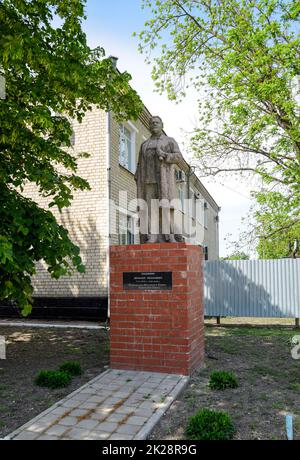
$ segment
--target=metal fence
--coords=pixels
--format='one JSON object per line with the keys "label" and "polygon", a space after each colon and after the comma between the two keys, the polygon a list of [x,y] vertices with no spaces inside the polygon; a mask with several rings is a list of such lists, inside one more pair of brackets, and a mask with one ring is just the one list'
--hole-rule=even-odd
{"label": "metal fence", "polygon": [[279,259],[277,260],[244,260],[222,261],[206,261],[204,267],[205,282],[204,295],[206,316],[232,316],[255,317],[277,317],[300,318],[300,259]]}

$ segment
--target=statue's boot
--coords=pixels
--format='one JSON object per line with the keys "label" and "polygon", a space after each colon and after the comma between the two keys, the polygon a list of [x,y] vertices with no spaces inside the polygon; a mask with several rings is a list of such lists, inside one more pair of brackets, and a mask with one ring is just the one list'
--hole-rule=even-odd
{"label": "statue's boot", "polygon": [[167,242],[177,242],[175,238],[175,235],[171,234],[165,234],[164,237],[164,241]]}
{"label": "statue's boot", "polygon": [[157,235],[149,235],[147,241],[147,243],[157,243],[158,241]]}

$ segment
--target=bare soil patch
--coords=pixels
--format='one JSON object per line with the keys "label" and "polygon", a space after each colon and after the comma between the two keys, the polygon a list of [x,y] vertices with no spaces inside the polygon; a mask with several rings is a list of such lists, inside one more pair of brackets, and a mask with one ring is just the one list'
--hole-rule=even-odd
{"label": "bare soil patch", "polygon": [[[151,435],[151,439],[174,440],[186,439],[185,433],[188,417],[194,414],[199,408],[204,407],[228,412],[233,419],[236,429],[235,439],[285,439],[285,414],[291,412],[294,416],[294,438],[300,440],[300,361],[291,358],[291,338],[300,332],[286,327],[234,327],[226,324],[226,327],[206,327],[206,367],[196,372],[192,377],[188,386],[161,420]],[[109,333],[105,330],[69,329],[47,329],[0,326],[0,335],[6,336],[7,346],[7,360],[0,360],[0,439],[32,418],[103,371],[109,364]],[[74,378],[68,387],[56,391],[34,385],[34,377],[40,369],[57,369],[60,364],[70,360],[76,360],[80,362],[84,372],[82,376]],[[236,372],[240,387],[223,391],[211,390],[208,386],[209,376],[212,370],[226,370]]]}
{"label": "bare soil patch", "polygon": [[[206,367],[195,373],[192,377],[186,389],[161,420],[152,433],[151,439],[172,440],[186,439],[185,430],[189,416],[193,415],[197,410],[204,407],[228,412],[231,416],[236,428],[235,439],[251,440],[260,439],[281,440],[286,439],[285,424],[285,413],[292,413],[294,417],[294,438],[300,440],[300,360],[293,359],[291,355],[292,346],[291,339],[294,335],[300,335],[299,331],[287,328],[230,327],[206,327]],[[236,372],[240,386],[235,389],[228,389],[224,391],[211,390],[208,386],[209,376],[213,370],[224,370]]]}
{"label": "bare soil patch", "polygon": [[[109,333],[105,330],[67,329],[16,327],[0,326],[0,335],[5,336],[7,345],[6,350],[6,360],[0,360],[0,439],[43,411],[106,369],[109,362]],[[64,361],[79,361],[84,372],[82,376],[73,378],[71,384],[65,388],[54,390],[39,387],[34,384],[35,375],[42,369],[57,369]]]}

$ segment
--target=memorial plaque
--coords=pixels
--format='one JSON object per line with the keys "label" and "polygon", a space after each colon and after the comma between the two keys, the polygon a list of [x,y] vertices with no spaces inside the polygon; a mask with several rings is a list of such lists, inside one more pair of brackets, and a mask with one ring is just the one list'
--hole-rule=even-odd
{"label": "memorial plaque", "polygon": [[172,290],[172,272],[123,272],[123,288],[126,290]]}

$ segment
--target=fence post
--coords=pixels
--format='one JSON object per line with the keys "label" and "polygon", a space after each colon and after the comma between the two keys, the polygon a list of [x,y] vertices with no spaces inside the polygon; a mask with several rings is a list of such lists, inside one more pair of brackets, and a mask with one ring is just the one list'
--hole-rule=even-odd
{"label": "fence post", "polygon": [[217,316],[216,319],[217,326],[218,325],[222,324],[221,323],[220,318],[220,316]]}
{"label": "fence post", "polygon": [[295,318],[295,327],[296,329],[300,329],[299,318]]}
{"label": "fence post", "polygon": [[6,359],[6,343],[5,338],[4,336],[0,336],[0,359]]}

